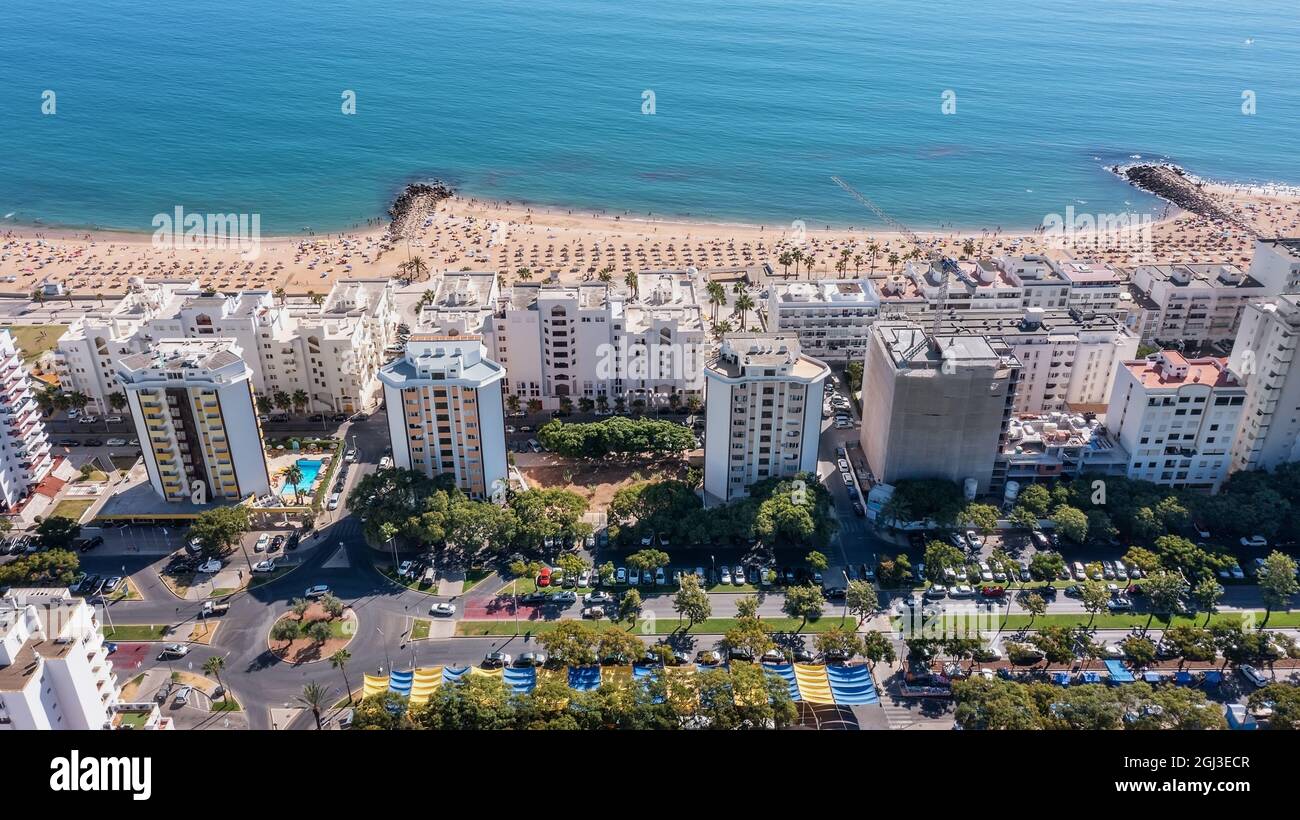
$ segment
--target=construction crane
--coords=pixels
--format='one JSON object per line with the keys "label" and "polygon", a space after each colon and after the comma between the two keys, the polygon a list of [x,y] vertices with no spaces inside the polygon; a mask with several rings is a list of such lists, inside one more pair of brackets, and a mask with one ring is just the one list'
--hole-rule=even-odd
{"label": "construction crane", "polygon": [[838,176],[831,176],[833,181],[881,220],[898,232],[915,247],[926,255],[931,267],[939,271],[942,277],[937,302],[934,309],[934,317],[931,336],[937,336],[948,295],[950,276],[959,273],[960,269],[956,262],[941,251],[937,242],[928,242],[888,214]]}

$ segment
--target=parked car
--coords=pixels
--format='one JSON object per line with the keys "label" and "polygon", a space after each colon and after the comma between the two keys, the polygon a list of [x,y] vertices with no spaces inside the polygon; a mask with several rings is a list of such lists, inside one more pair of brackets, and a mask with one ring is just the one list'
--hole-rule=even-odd
{"label": "parked car", "polygon": [[605,611],[603,606],[586,606],[581,611],[581,617],[585,619],[592,619],[597,620],[605,617]]}
{"label": "parked car", "polygon": [[720,653],[714,650],[701,650],[696,654],[695,661],[698,665],[709,666],[716,666],[721,664],[723,659]]}
{"label": "parked car", "polygon": [[455,615],[456,611],[456,606],[450,603],[440,602],[433,604],[430,608],[430,614],[442,617],[449,617]]}
{"label": "parked car", "polygon": [[1247,664],[1243,664],[1237,668],[1244,677],[1253,685],[1257,687],[1265,687],[1269,681],[1252,666]]}
{"label": "parked car", "polygon": [[116,438],[110,438],[106,440],[106,445],[113,447],[125,446],[127,443],[126,439],[120,438],[114,437]]}
{"label": "parked car", "polygon": [[159,660],[164,660],[184,657],[189,651],[189,646],[177,643],[169,643],[164,644],[158,657]]}
{"label": "parked car", "polygon": [[197,568],[197,572],[210,574],[218,572],[222,569],[223,563],[217,559],[209,559],[202,564]]}
{"label": "parked car", "polygon": [[275,571],[275,559],[268,559],[255,563],[252,568],[252,571],[256,573],[267,573]]}
{"label": "parked car", "polygon": [[515,663],[515,667],[544,667],[549,659],[547,653],[535,651],[521,653]]}
{"label": "parked car", "polygon": [[481,664],[482,668],[489,669],[502,668],[510,665],[512,660],[510,655],[499,651],[488,652]]}
{"label": "parked car", "polygon": [[320,598],[330,593],[329,585],[319,584],[307,588],[303,596],[309,599],[315,599]]}
{"label": "parked car", "polygon": [[1249,538],[1243,537],[1239,540],[1242,547],[1264,548],[1268,546],[1268,541],[1263,535],[1255,535]]}

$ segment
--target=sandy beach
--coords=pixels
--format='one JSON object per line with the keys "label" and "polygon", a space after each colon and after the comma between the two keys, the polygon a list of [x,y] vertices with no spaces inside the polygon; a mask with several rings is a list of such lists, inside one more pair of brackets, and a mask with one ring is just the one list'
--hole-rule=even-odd
{"label": "sandy beach", "polygon": [[[495,270],[512,282],[524,277],[537,282],[553,276],[566,282],[595,278],[604,270],[617,282],[632,271],[695,267],[706,269],[749,267],[767,263],[780,272],[780,254],[798,247],[805,256],[798,272],[828,277],[897,271],[913,248],[899,233],[866,229],[818,229],[811,225],[801,234],[794,227],[658,220],[454,197],[439,203],[435,211],[409,219],[406,237],[392,238],[386,228],[323,235],[261,238],[253,259],[236,247],[179,249],[155,246],[151,234],[106,233],[17,227],[0,233],[0,293],[25,296],[43,282],[61,282],[73,297],[122,293],[130,277],[198,279],[204,286],[223,291],[282,288],[290,294],[324,293],[340,278],[403,277],[400,266],[411,256],[422,257],[430,275],[457,270]],[[1096,244],[1078,243],[1065,250],[1047,243],[1039,233],[918,231],[925,238],[938,241],[946,253],[959,257],[970,240],[977,255],[1046,251],[1051,254],[1126,264],[1140,262],[1249,262],[1253,241],[1246,232],[1171,209],[1169,216],[1152,224],[1144,256],[1135,258],[1132,246],[1098,237]],[[1215,185],[1214,191],[1264,236],[1300,235],[1300,192],[1283,188]]]}

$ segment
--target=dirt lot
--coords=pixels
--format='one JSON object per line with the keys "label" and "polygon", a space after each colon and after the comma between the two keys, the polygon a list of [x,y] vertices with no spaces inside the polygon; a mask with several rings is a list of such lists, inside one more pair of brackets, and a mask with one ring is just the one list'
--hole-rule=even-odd
{"label": "dirt lot", "polygon": [[516,456],[517,465],[531,486],[543,488],[561,488],[577,493],[588,500],[590,512],[605,512],[616,491],[639,482],[659,478],[685,479],[689,463],[685,460],[669,459],[658,461],[647,459],[627,462],[614,460],[604,461],[591,461],[567,458],[550,454],[523,454]]}

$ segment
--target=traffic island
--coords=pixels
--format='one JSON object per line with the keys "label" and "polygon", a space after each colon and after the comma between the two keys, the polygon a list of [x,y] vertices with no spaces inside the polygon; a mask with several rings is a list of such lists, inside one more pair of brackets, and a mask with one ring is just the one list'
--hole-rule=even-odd
{"label": "traffic island", "polygon": [[320,602],[311,602],[301,614],[292,611],[284,614],[273,624],[267,638],[268,648],[277,659],[296,665],[326,660],[339,650],[345,648],[356,635],[358,622],[356,614],[350,609],[345,609],[340,616],[331,616]]}

